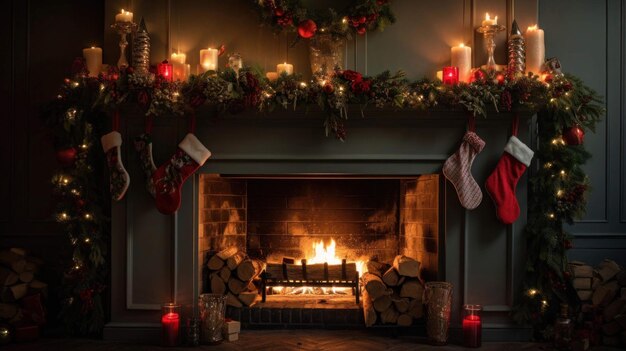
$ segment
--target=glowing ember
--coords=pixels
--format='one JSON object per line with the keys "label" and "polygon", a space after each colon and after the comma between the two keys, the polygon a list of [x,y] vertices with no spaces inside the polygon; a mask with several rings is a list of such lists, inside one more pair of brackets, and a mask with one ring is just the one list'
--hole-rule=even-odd
{"label": "glowing ember", "polygon": [[[342,258],[338,257],[336,251],[337,247],[335,239],[331,239],[327,246],[322,239],[313,243],[311,249],[306,258],[308,264],[320,264],[327,263],[330,265],[342,265]],[[304,286],[302,287],[273,287],[273,293],[278,294],[300,294],[323,295],[330,295],[334,294],[345,295],[353,293],[351,288],[341,287],[331,287],[333,288]],[[355,264],[360,277],[363,272],[366,260],[360,259],[354,261]],[[347,262],[353,262],[349,258]]]}

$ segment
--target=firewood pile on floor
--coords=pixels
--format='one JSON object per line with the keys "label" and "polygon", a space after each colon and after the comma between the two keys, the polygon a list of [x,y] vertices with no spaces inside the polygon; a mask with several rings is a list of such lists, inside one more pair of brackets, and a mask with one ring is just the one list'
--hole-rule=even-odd
{"label": "firewood pile on floor", "polygon": [[593,267],[582,262],[574,261],[570,262],[570,269],[572,276],[572,283],[582,303],[579,319],[585,325],[579,333],[585,334],[578,338],[588,340],[591,345],[600,345],[620,347],[626,347],[626,271],[615,262],[611,260],[605,260],[595,267]]}
{"label": "firewood pile on floor", "polygon": [[254,282],[264,269],[264,262],[250,258],[236,247],[229,247],[209,257],[205,265],[205,272],[208,276],[209,286],[204,289],[212,293],[225,295],[227,305],[235,307],[249,306],[253,304],[256,299],[259,295],[258,290]]}
{"label": "firewood pile on floor", "polygon": [[411,326],[416,319],[422,318],[423,314],[422,298],[424,286],[419,277],[420,262],[416,260],[399,254],[391,264],[371,260],[367,262],[367,272],[362,276],[363,294],[363,309],[366,326],[370,327],[376,324],[389,324],[401,326]]}

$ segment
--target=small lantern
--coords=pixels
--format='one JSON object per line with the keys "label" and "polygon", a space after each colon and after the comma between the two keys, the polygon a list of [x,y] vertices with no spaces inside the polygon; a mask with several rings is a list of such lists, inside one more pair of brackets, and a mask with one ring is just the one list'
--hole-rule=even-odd
{"label": "small lantern", "polygon": [[172,81],[173,79],[173,65],[171,64],[166,60],[164,60],[164,61],[158,64],[157,67],[157,74],[162,77],[167,81]]}
{"label": "small lantern", "polygon": [[443,75],[442,79],[444,84],[453,85],[454,85],[458,84],[459,80],[459,72],[458,67],[454,66],[450,66],[446,67],[443,67]]}

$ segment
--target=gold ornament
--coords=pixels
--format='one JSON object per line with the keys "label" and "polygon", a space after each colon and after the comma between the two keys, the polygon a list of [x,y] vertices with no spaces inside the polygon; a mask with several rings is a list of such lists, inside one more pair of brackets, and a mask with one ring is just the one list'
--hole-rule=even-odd
{"label": "gold ornament", "polygon": [[514,20],[512,24],[512,28],[508,42],[508,70],[511,75],[514,75],[519,73],[523,74],[525,70],[525,41],[519,28],[515,20]]}

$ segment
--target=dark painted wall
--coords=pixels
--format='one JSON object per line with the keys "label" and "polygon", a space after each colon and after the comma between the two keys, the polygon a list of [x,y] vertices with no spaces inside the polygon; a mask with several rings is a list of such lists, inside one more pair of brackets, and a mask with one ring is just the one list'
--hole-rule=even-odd
{"label": "dark painted wall", "polygon": [[574,248],[570,253],[571,258],[594,263],[608,257],[619,261],[622,265],[626,265],[626,122],[624,115],[626,104],[626,59],[625,55],[626,35],[626,2],[618,0],[541,0],[539,8],[539,22],[546,32],[546,57],[558,57],[565,71],[575,74],[605,97],[607,113],[604,119],[598,126],[595,134],[590,133],[586,134],[585,145],[594,156],[585,167],[593,189],[589,199],[586,217],[568,229],[575,237]]}
{"label": "dark painted wall", "polygon": [[51,177],[57,165],[52,147],[52,137],[45,128],[40,118],[41,105],[55,97],[57,89],[68,74],[73,58],[82,55],[81,49],[94,43],[101,44],[103,40],[104,0],[83,1],[79,0],[52,1],[40,0],[1,0],[0,5],[0,141],[0,167],[2,171],[0,185],[0,247],[24,247],[46,261],[43,277],[52,287],[51,293],[55,293],[54,287],[60,282],[62,269],[67,265],[70,251],[67,237],[53,219],[54,201],[51,196]]}

